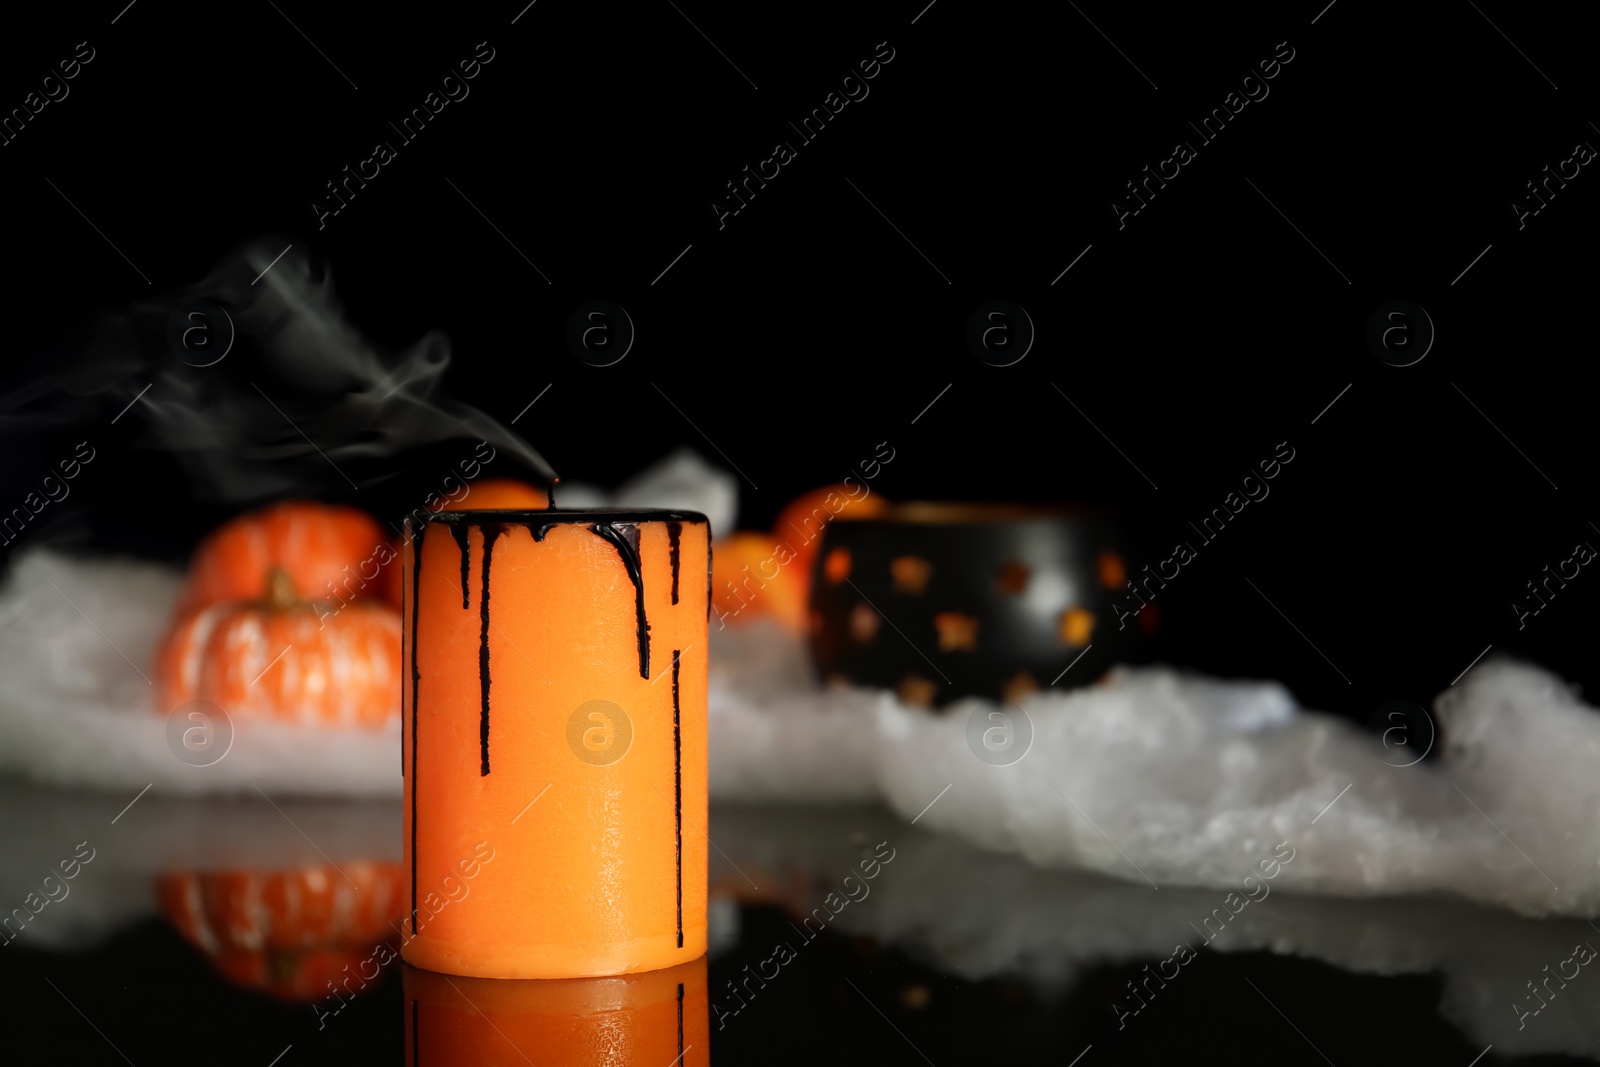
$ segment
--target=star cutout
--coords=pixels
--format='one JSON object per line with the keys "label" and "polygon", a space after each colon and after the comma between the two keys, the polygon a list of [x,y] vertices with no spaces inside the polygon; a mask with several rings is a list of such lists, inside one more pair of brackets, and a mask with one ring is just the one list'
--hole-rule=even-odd
{"label": "star cutout", "polygon": [[881,618],[875,610],[866,604],[856,604],[850,616],[849,626],[852,637],[859,643],[868,643],[876,636],[881,624]]}
{"label": "star cutout", "polygon": [[900,701],[907,706],[927,708],[931,706],[937,687],[935,682],[912,675],[907,675],[897,687],[897,694]]}
{"label": "star cutout", "polygon": [[939,649],[943,651],[973,651],[976,647],[979,618],[955,612],[942,612],[935,616],[933,622],[938,633]]}
{"label": "star cutout", "polygon": [[1098,575],[1101,585],[1107,588],[1121,589],[1126,581],[1126,573],[1124,565],[1120,557],[1117,553],[1107,550],[1100,553],[1098,559]]}
{"label": "star cutout", "polygon": [[1026,671],[1020,671],[1004,683],[1001,690],[1002,702],[1008,704],[1018,703],[1024,696],[1038,691],[1039,687],[1033,675]]}
{"label": "star cutout", "polygon": [[837,584],[847,579],[851,572],[852,566],[851,554],[848,548],[839,547],[830,551],[824,561],[824,574],[830,583]]}
{"label": "star cutout", "polygon": [[896,591],[920,596],[925,592],[932,570],[931,564],[924,560],[913,556],[895,558],[891,563],[890,567]]}
{"label": "star cutout", "polygon": [[1095,622],[1094,614],[1077,606],[1064,612],[1060,617],[1058,634],[1061,644],[1076,647],[1082,647],[1088,644]]}
{"label": "star cutout", "polygon": [[1018,595],[1025,591],[1031,575],[1031,569],[1013,558],[1002,565],[997,575],[996,584],[1000,592],[1011,595]]}

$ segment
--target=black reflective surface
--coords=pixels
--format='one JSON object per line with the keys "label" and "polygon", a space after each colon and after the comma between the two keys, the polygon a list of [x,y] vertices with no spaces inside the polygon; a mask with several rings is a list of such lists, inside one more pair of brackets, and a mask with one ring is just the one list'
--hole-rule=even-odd
{"label": "black reflective surface", "polygon": [[[0,787],[0,822],[6,829],[0,888],[12,916],[0,956],[11,1053],[63,1062],[198,1063],[656,1063],[683,1051],[682,1063],[1173,1063],[1196,1053],[1265,1056],[1282,1063],[1530,1063],[1589,1062],[1600,1048],[1600,985],[1573,946],[1600,942],[1600,931],[1581,920],[1534,921],[1449,900],[1327,900],[1274,892],[1217,921],[1223,891],[1162,888],[1044,870],[909,826],[878,808],[713,808],[712,950],[704,967],[608,984],[478,983],[408,971],[384,941],[387,909],[399,914],[388,876],[400,859],[399,802],[188,800],[60,792],[9,782]],[[70,879],[59,865],[82,855]]]}

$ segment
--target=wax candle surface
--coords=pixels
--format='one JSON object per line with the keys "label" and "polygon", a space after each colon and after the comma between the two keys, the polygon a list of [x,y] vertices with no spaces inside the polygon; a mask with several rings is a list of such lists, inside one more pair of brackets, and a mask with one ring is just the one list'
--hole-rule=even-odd
{"label": "wax candle surface", "polygon": [[455,1067],[462,1064],[551,1065],[590,1067],[636,1064],[646,1067],[691,1067],[710,1064],[707,971],[704,957],[672,968],[619,977],[514,982],[444,976],[409,967],[404,971],[406,1064],[412,1067]]}
{"label": "wax candle surface", "polygon": [[405,832],[408,926],[403,956],[415,966],[459,975],[539,979],[624,974],[685,963],[705,953],[707,850],[706,690],[709,532],[704,516],[686,512],[546,511],[440,512],[414,527],[405,550]]}

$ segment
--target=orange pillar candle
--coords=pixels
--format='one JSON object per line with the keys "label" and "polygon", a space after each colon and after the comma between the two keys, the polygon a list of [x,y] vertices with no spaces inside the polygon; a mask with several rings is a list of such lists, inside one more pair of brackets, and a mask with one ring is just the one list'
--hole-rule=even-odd
{"label": "orange pillar candle", "polygon": [[404,829],[407,894],[403,957],[418,968],[476,977],[538,979],[614,975],[674,966],[697,958],[706,951],[707,836],[707,631],[710,561],[709,525],[691,512],[543,510],[438,512],[415,523],[405,548]]}
{"label": "orange pillar candle", "polygon": [[572,1067],[611,1067],[618,1064],[637,1064],[643,1067],[693,1067],[710,1064],[707,966],[704,957],[672,968],[618,977],[515,982],[449,977],[409,967],[405,969],[405,1063],[411,1067],[456,1067],[463,1064],[520,1066],[526,1063]]}

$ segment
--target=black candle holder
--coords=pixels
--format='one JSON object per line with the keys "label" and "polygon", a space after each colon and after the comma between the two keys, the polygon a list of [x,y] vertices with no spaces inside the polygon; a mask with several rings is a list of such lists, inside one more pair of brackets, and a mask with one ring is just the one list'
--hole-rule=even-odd
{"label": "black candle holder", "polygon": [[[1078,687],[1095,681],[1107,663],[1148,660],[1161,624],[1155,602],[1141,600],[1129,585],[1136,564],[1134,541],[1124,523],[1109,511],[996,505],[911,503],[897,506],[881,517],[833,523],[826,528],[815,560],[810,599],[810,650],[820,678],[894,690],[906,704],[937,708],[967,695],[1011,702],[1033,689]],[[1094,643],[1106,649],[1096,654],[1098,669],[1076,663]]]}

